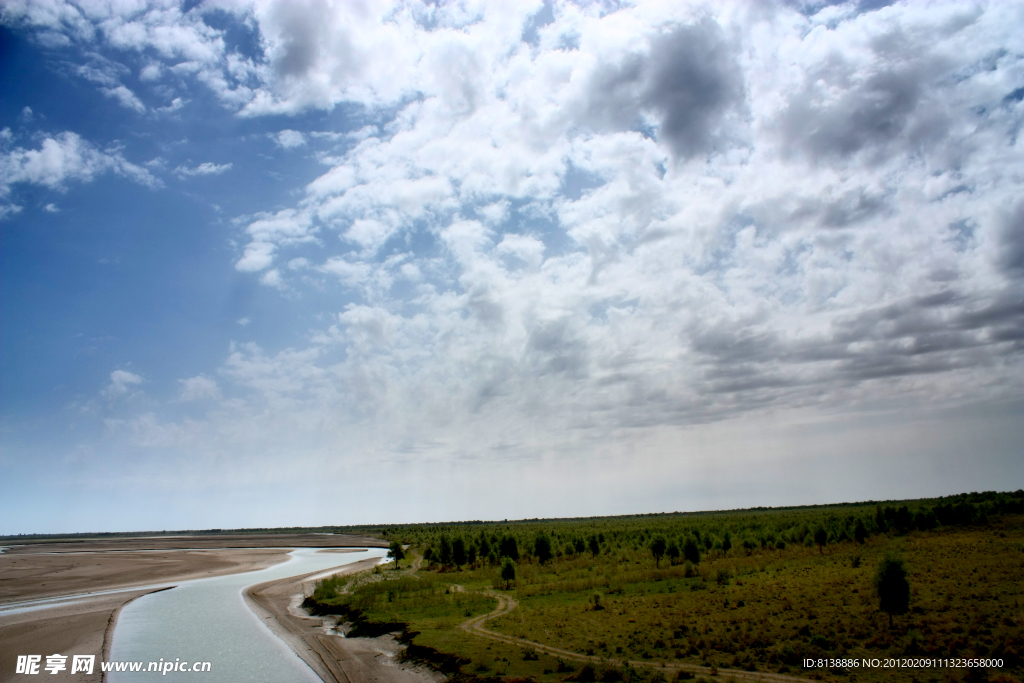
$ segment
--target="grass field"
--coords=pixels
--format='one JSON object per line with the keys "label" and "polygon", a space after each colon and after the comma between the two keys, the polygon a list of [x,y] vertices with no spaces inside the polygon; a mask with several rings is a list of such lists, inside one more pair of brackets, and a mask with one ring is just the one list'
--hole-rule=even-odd
{"label": "grass field", "polygon": [[[414,542],[414,560],[428,568],[378,571],[351,581],[323,582],[314,597],[323,604],[342,605],[361,621],[406,625],[413,644],[457,656],[448,662],[449,671],[465,677],[508,677],[550,681],[653,681],[676,678],[679,664],[714,667],[721,679],[736,671],[777,673],[833,681],[1022,681],[1024,645],[1024,515],[1013,513],[975,515],[974,523],[919,529],[874,528],[861,542],[837,538],[820,546],[807,540],[829,517],[854,527],[859,516],[883,510],[864,505],[841,518],[829,510],[735,513],[699,518],[654,519],[635,525],[632,519],[589,520],[584,525],[602,546],[597,552],[554,552],[543,564],[537,554],[521,553],[514,582],[507,591],[495,563],[479,558],[461,567],[422,562],[419,552],[434,556],[440,535],[458,535],[458,527],[426,530],[419,538],[405,527],[402,533]],[[803,659],[1002,658],[1004,666],[981,669],[804,668]],[[463,535],[486,546],[498,545],[518,532],[523,541],[543,536],[554,545],[562,539],[582,538],[579,522],[569,521],[469,527]],[[880,560],[887,555],[904,560],[911,590],[908,612],[891,617],[880,610],[873,579]],[[495,595],[506,595],[517,602],[514,610],[489,622],[486,627],[496,633],[595,658],[589,663],[487,638],[459,627],[472,617],[489,613],[499,604]],[[701,538],[705,550],[698,564],[655,557],[649,548],[661,536]],[[731,528],[739,542],[724,550],[708,528],[723,534]]]}

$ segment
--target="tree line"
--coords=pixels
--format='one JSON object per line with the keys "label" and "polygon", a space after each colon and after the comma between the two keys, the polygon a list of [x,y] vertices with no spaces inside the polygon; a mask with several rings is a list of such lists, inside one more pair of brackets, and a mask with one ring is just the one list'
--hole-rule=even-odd
{"label": "tree line", "polygon": [[391,526],[377,529],[387,539],[417,546],[428,566],[441,571],[486,565],[499,567],[507,557],[514,563],[525,561],[547,562],[555,558],[580,558],[615,553],[631,556],[647,555],[660,567],[661,562],[698,564],[705,559],[783,550],[790,545],[804,545],[824,553],[830,545],[849,542],[861,544],[875,534],[899,535],[942,527],[986,525],[992,515],[1024,513],[1024,490],[1010,493],[984,492],[893,504],[870,503],[830,507],[781,510],[761,509],[746,515],[730,513],[694,515],[684,514],[566,520]]}

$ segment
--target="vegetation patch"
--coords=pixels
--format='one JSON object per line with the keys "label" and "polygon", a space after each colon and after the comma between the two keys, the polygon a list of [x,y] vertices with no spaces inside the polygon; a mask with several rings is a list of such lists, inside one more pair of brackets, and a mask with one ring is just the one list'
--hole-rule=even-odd
{"label": "vegetation patch", "polygon": [[[401,632],[409,656],[462,680],[479,679],[629,683],[728,677],[730,671],[780,673],[831,681],[1022,681],[1024,668],[1024,492],[972,494],[927,501],[630,517],[387,527],[376,532],[409,545],[418,571],[390,569],[320,582],[308,606],[351,622],[356,633]],[[1002,659],[1002,668],[977,669],[841,667],[805,670],[804,659],[849,659],[926,658]],[[518,642],[502,642],[466,629],[467,622],[497,610],[497,594],[513,600],[515,608],[484,623],[485,629]]]}

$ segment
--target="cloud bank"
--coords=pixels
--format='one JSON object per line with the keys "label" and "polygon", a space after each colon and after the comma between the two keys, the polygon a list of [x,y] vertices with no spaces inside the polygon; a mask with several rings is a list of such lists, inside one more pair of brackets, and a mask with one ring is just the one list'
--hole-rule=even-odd
{"label": "cloud bank", "polygon": [[[245,453],[250,461],[271,462],[277,453],[343,470],[363,458],[381,462],[531,462],[603,453],[615,459],[671,430],[791,415],[896,415],[904,409],[952,410],[1020,401],[1024,339],[1024,152],[1019,134],[1024,116],[1024,14],[1008,3],[900,3],[868,12],[847,4],[800,11],[789,5],[516,3],[369,3],[205,2],[185,11],[176,3],[125,9],[69,3],[6,3],[3,20],[58,48],[120,51],[146,61],[141,74],[185,99],[191,88],[207,88],[231,117],[252,118],[354,107],[363,128],[322,133],[292,123],[271,138],[280,149],[308,148],[322,166],[289,207],[258,207],[237,219],[235,268],[299,301],[316,294],[333,300],[303,345],[275,349],[253,342],[235,344],[221,366],[180,382],[181,401],[213,400],[218,406],[184,420],[158,412],[130,417],[116,429],[124,444],[170,452]],[[47,140],[41,152],[14,151],[3,181],[58,184],[120,165],[81,152],[57,171],[39,161],[49,145],[66,149],[76,137]],[[204,163],[179,175],[219,174],[232,166]]]}

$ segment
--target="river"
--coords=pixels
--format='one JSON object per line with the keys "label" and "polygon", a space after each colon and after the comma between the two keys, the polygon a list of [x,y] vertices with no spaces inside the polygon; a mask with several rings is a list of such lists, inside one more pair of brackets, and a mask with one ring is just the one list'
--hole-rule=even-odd
{"label": "river", "polygon": [[141,673],[111,672],[108,679],[113,682],[153,681],[155,673],[146,671],[149,662],[211,662],[210,671],[196,674],[170,671],[165,675],[168,679],[201,681],[205,683],[260,682],[270,683],[299,682],[320,683],[320,678],[284,643],[274,635],[247,606],[242,595],[244,588],[259,583],[329,569],[372,557],[383,557],[387,551],[379,548],[349,553],[319,552],[311,547],[293,550],[288,561],[263,570],[184,582],[172,589],[143,596],[123,608],[114,630],[110,657],[112,661],[144,662]]}

